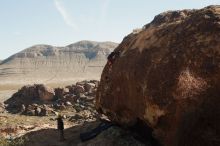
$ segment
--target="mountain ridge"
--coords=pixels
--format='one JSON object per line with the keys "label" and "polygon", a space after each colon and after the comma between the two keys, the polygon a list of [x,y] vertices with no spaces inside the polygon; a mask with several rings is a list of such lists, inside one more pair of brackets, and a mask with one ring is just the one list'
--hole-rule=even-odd
{"label": "mountain ridge", "polygon": [[[83,40],[64,46],[56,46],[45,44],[37,44],[24,49],[14,54],[3,60],[0,60],[0,65],[1,65],[9,61],[15,57],[20,58],[25,58],[25,57],[29,58],[33,58],[39,56],[48,56],[59,55],[56,53],[60,52],[65,51],[65,52],[70,51],[85,51],[85,54],[86,56],[86,52],[92,51],[93,52],[102,51],[103,49],[105,50],[111,48],[115,48],[118,44],[114,42],[108,41],[101,42],[95,41]],[[111,50],[112,52],[112,49]]]}
{"label": "mountain ridge", "polygon": [[15,84],[13,83],[24,85],[24,84],[41,83],[49,83],[53,82],[58,83],[67,81],[72,83],[76,80],[89,79],[99,79],[101,75],[102,70],[107,60],[107,56],[116,48],[118,44],[113,42],[103,42],[89,41],[86,40],[73,43],[63,47],[58,47],[50,45],[41,44],[32,46],[12,55],[0,63],[0,76],[1,84]]}

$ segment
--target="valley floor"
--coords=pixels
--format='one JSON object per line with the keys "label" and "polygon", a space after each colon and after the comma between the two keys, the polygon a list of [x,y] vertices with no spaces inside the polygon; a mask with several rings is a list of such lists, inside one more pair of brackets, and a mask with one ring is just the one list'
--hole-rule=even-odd
{"label": "valley floor", "polygon": [[9,98],[16,92],[18,91],[16,90],[0,90],[0,102],[3,102]]}
{"label": "valley floor", "polygon": [[[131,132],[116,126],[113,126],[108,129],[104,131],[96,137],[92,139],[85,142],[81,142],[80,135],[81,133],[90,131],[95,128],[100,124],[99,116],[88,110],[84,108],[80,108],[80,104],[83,107],[83,102],[79,102],[78,112],[72,108],[69,108],[65,110],[62,110],[62,115],[65,115],[64,121],[64,125],[65,129],[64,132],[66,140],[63,142],[59,142],[59,135],[57,127],[56,115],[40,116],[28,116],[19,114],[12,114],[6,111],[0,112],[0,146],[1,146],[1,139],[12,139],[16,138],[27,139],[24,144],[26,146],[104,146],[122,146],[126,145],[135,146],[140,146],[144,145],[133,137]],[[17,89],[22,88],[19,86],[8,86],[0,86],[0,102],[4,103],[3,102],[7,99],[11,97],[13,93],[17,92]],[[58,87],[57,84],[51,84],[50,87]],[[94,103],[90,99],[89,102]],[[95,109],[92,110],[95,112]]]}

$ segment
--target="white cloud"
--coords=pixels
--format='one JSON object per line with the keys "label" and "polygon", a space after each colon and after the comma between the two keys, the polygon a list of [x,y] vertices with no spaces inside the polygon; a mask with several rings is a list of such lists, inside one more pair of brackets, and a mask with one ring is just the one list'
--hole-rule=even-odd
{"label": "white cloud", "polygon": [[62,3],[61,0],[54,0],[54,3],[56,8],[63,18],[65,23],[69,26],[73,28],[74,30],[78,30],[78,28],[76,24],[73,20],[72,18]]}
{"label": "white cloud", "polygon": [[107,11],[110,1],[111,0],[102,0],[101,9],[101,20],[104,21],[106,17]]}

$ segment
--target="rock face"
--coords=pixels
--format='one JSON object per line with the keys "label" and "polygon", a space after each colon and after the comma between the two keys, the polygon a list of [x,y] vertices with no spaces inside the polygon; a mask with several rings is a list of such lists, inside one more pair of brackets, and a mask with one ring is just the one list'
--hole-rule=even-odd
{"label": "rock face", "polygon": [[220,145],[220,86],[220,6],[210,6],[199,10],[170,11],[157,15],[152,22],[146,25],[139,31],[128,35],[114,51],[121,52],[119,56],[114,60],[113,64],[107,64],[102,73],[100,85],[98,89],[96,100],[96,106],[97,110],[107,115],[112,120],[120,124],[133,125],[138,120],[144,121],[152,130],[153,135],[162,145],[169,146],[185,146],[192,145],[197,146],[210,145],[215,146]]}
{"label": "rock face", "polygon": [[0,63],[0,85],[11,84],[21,84],[23,85],[37,83],[49,84],[53,83],[60,84],[67,82],[67,85],[71,83],[75,80],[92,79],[99,79],[105,63],[106,63],[106,58],[111,51],[116,48],[117,44],[112,42],[101,42],[85,41],[81,41],[64,47],[56,47],[48,45],[36,45],[26,49],[18,53],[13,55]]}

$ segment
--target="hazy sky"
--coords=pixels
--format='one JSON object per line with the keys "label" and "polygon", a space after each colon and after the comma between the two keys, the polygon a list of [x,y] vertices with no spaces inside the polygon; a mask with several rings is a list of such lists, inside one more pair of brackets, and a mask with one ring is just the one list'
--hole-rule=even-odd
{"label": "hazy sky", "polygon": [[15,53],[35,44],[47,44],[59,46],[63,46],[82,40],[107,41],[121,42],[124,36],[130,33],[135,28],[141,27],[152,20],[155,15],[164,11],[171,10],[182,9],[201,8],[207,6],[207,5],[220,4],[220,0],[141,0],[0,0],[0,59],[4,59]]}

